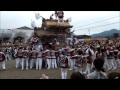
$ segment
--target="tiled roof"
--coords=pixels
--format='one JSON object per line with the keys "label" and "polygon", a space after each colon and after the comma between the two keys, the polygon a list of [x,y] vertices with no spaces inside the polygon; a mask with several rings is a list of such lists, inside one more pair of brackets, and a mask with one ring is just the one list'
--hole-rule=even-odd
{"label": "tiled roof", "polygon": [[26,26],[22,26],[24,27],[16,28],[19,29],[29,30],[33,30],[33,29]]}

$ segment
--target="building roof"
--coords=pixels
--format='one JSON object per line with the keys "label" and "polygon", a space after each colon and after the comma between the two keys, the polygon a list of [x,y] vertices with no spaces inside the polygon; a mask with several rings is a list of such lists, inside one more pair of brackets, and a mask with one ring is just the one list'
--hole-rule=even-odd
{"label": "building roof", "polygon": [[34,30],[33,29],[26,26],[22,26],[24,27],[15,28],[18,29],[30,30]]}

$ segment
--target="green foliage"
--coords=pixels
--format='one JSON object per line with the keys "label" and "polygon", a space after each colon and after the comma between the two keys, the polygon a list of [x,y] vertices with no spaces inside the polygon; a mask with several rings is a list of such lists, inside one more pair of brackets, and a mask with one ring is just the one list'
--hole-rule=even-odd
{"label": "green foliage", "polygon": [[119,37],[119,33],[114,33],[113,36],[114,38],[118,38]]}
{"label": "green foliage", "polygon": [[16,32],[14,36],[14,38],[21,37],[22,37],[22,41],[25,42],[26,37],[27,39],[27,34],[23,32]]}
{"label": "green foliage", "polygon": [[11,39],[12,35],[12,33],[3,33],[0,38],[4,40],[5,39]]}

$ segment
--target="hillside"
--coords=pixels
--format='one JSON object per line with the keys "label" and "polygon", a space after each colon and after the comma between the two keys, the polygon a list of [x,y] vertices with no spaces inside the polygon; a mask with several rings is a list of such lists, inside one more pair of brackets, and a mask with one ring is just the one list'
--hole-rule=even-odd
{"label": "hillside", "polygon": [[92,38],[97,37],[101,37],[112,36],[114,33],[118,33],[119,32],[120,34],[120,30],[114,29],[110,29],[112,30],[107,31],[109,30],[103,32],[91,35],[91,37],[94,37]]}

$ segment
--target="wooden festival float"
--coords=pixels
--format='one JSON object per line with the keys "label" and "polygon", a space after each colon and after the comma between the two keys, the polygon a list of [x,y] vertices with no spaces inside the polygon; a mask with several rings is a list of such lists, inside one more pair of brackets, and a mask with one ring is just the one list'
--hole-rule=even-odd
{"label": "wooden festival float", "polygon": [[[61,46],[65,46],[65,39],[69,32],[70,32],[70,28],[74,27],[71,25],[70,24],[68,18],[67,20],[63,20],[64,14],[64,13],[65,12],[61,11],[55,11],[56,19],[54,19],[52,18],[53,14],[49,17],[51,18],[49,19],[42,18],[42,26],[39,28],[34,28],[34,36],[38,37],[40,38],[43,45],[44,47],[45,45],[44,49],[45,48],[49,47],[47,45],[47,43],[52,43],[52,46],[57,46],[57,47]],[[56,41],[57,39],[57,44],[55,43]],[[56,13],[56,12],[57,12],[57,16]],[[58,20],[57,18],[58,16]]]}

